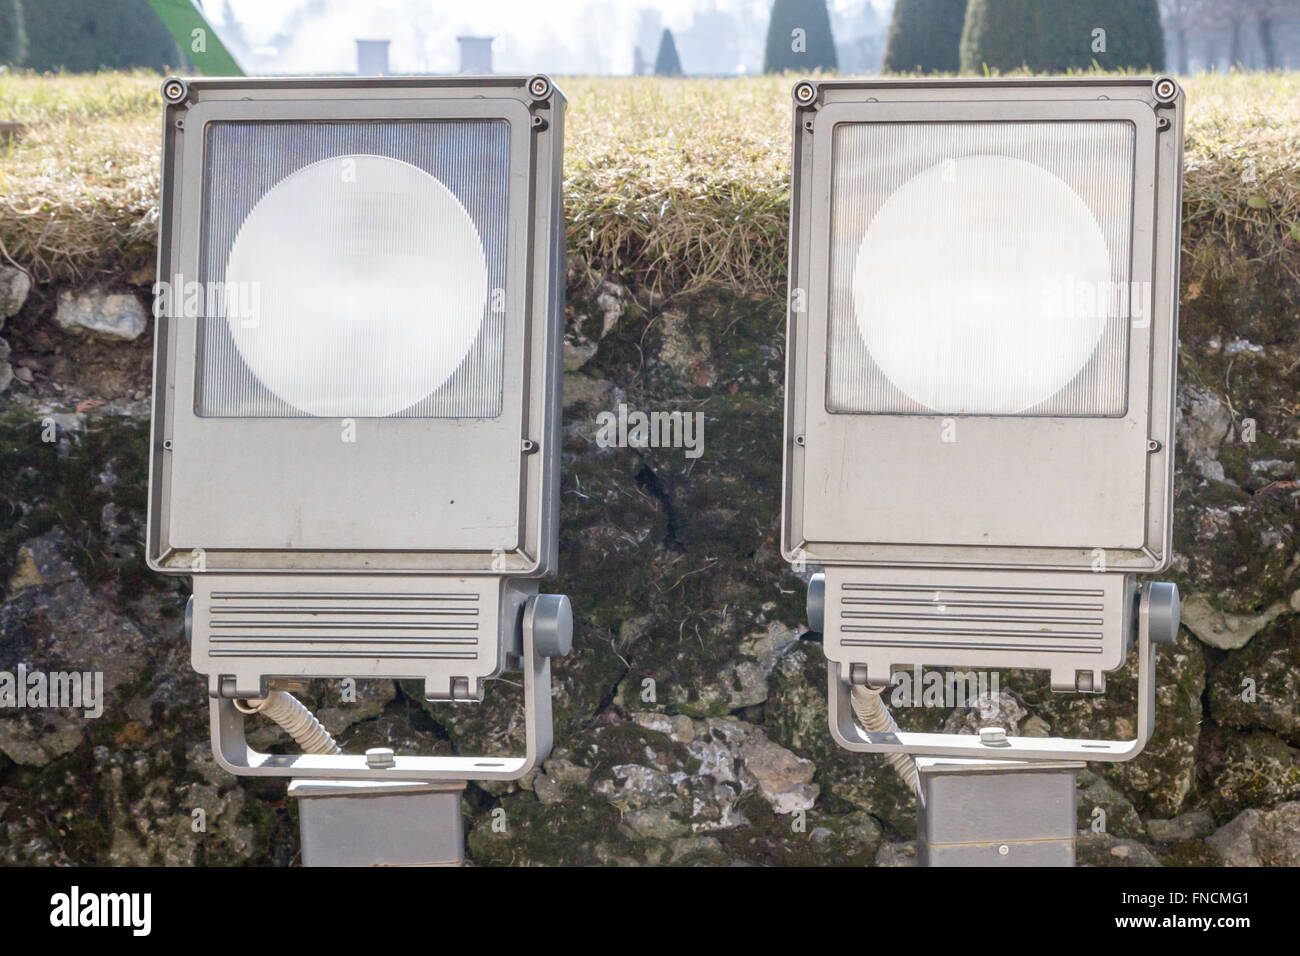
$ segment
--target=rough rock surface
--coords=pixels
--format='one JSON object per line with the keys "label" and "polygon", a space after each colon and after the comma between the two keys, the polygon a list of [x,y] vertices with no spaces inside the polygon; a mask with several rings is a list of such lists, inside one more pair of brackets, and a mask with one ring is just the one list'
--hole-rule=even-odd
{"label": "rough rock surface", "polygon": [[93,291],[79,294],[61,293],[54,319],[62,329],[69,331],[88,331],[108,338],[130,341],[140,337],[147,325],[147,314],[139,299],[134,295],[122,294],[109,294]]}
{"label": "rough rock surface", "polygon": [[[779,555],[780,446],[784,303],[716,288],[660,300],[581,270],[572,269],[566,334],[560,577],[545,586],[575,601],[575,650],[553,667],[556,749],[542,768],[520,782],[471,784],[464,797],[468,853],[475,864],[915,864],[914,798],[881,761],[840,751],[826,733],[825,658],[802,622],[805,574],[793,574]],[[104,715],[0,709],[0,862],[292,863],[297,851],[296,811],[280,781],[229,778],[208,753],[204,683],[190,668],[179,622],[189,582],[148,573],[143,561],[150,349],[143,278],[107,317],[106,298],[84,307],[66,290],[34,288],[4,328],[15,376],[0,399],[0,548],[0,668],[102,669],[106,686]],[[1173,578],[1193,610],[1176,646],[1159,650],[1157,732],[1143,756],[1127,764],[1094,765],[1079,779],[1079,861],[1092,865],[1295,863],[1300,774],[1296,625],[1300,584],[1300,427],[1294,409],[1300,385],[1297,284],[1274,262],[1246,259],[1199,276],[1184,267]],[[416,686],[383,681],[313,684],[304,696],[347,749],[503,754],[523,745],[518,686],[507,673],[480,707],[427,704]],[[1132,736],[1136,670],[1132,659],[1100,696],[1055,696],[1041,674],[1002,673],[995,719],[1033,735]],[[690,459],[681,448],[606,448],[596,442],[597,414],[619,407],[704,414],[704,454]],[[965,703],[894,708],[899,724],[915,730],[977,732],[987,709]],[[253,740],[265,748],[290,746],[275,728],[257,728]]]}
{"label": "rough rock surface", "polygon": [[17,314],[22,308],[31,289],[31,279],[25,271],[10,266],[0,265],[0,328],[2,328],[6,319]]}
{"label": "rough rock surface", "polygon": [[1261,866],[1255,844],[1255,838],[1261,812],[1249,807],[1218,829],[1205,840],[1206,844],[1216,852],[1221,862],[1227,866],[1256,867]]}
{"label": "rough rock surface", "polygon": [[8,361],[11,354],[11,348],[6,340],[0,338],[0,393],[2,393],[7,389],[14,378],[15,374]]}

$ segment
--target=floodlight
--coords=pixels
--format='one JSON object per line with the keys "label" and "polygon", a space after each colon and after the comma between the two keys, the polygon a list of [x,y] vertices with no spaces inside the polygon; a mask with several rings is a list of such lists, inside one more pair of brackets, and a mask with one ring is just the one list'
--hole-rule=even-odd
{"label": "floodlight", "polygon": [[[563,305],[562,128],[566,99],[548,78],[470,77],[167,80],[158,278],[172,287],[157,327],[148,542],[149,565],[159,572],[193,575],[194,594],[186,613],[195,669],[208,676],[216,759],[231,772],[321,780],[445,782],[522,776],[550,752],[549,658],[568,651],[572,622],[566,597],[538,594],[538,581],[554,572],[557,553],[560,363]],[[524,671],[526,753],[507,757],[257,753],[245,742],[244,714],[293,710],[272,692],[274,681],[332,677],[418,679],[431,701],[480,701],[487,681],[508,669]]]}
{"label": "floodlight", "polygon": [[[1170,560],[1183,94],[1170,78],[802,80],[794,88],[793,180],[782,543],[787,560],[824,568],[809,584],[810,623],[825,636],[833,736],[850,750],[948,757],[1121,760],[1137,755],[1152,732],[1154,643],[1173,641],[1179,623],[1175,588],[1135,577],[1164,571]],[[1101,692],[1136,640],[1139,646],[1139,710],[1135,740],[1104,741],[878,732],[856,726],[850,705],[852,687],[883,688],[899,666],[1043,669],[1058,692]]]}

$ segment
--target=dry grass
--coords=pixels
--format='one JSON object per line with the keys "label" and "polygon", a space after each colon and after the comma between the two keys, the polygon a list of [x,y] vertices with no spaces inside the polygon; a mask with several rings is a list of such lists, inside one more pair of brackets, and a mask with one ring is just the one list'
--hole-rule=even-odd
{"label": "dry grass", "polygon": [[640,284],[681,286],[688,282],[717,279],[737,287],[771,288],[783,283],[789,207],[790,80],[779,76],[742,80],[580,79],[561,81],[572,108],[566,156],[566,207],[571,251],[616,274],[632,275]]}
{"label": "dry grass", "polygon": [[108,74],[51,78],[0,75],[0,119],[17,120],[29,128],[18,143],[0,145],[0,254],[30,270],[39,281],[84,280],[97,271],[119,272],[124,256],[146,261],[156,240],[160,115],[157,78],[151,75]]}
{"label": "dry grass", "polygon": [[[677,289],[712,279],[753,291],[773,291],[784,285],[788,192],[790,77],[762,77],[740,80],[562,79],[569,100],[565,185],[570,252],[592,266],[654,288]],[[158,77],[148,75],[107,74],[98,76],[0,76],[0,118],[27,123],[28,135],[0,156],[0,253],[31,270],[39,281],[86,282],[149,265],[156,230],[159,123]],[[1231,250],[1245,241],[1254,255],[1281,256],[1290,274],[1300,274],[1300,73],[1198,76],[1190,79],[1185,216],[1190,239],[1215,232]]]}
{"label": "dry grass", "polygon": [[[1196,259],[1207,255],[1219,264],[1242,254],[1272,259],[1294,280],[1300,283],[1300,72],[1264,74],[1201,75],[1188,83],[1189,109],[1185,144],[1184,250]],[[1210,245],[1199,240],[1213,235],[1222,241]]]}

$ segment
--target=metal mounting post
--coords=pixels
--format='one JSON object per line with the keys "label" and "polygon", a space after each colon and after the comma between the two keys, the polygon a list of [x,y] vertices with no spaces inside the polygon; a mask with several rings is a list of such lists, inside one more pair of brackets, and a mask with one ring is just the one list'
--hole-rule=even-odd
{"label": "metal mounting post", "polygon": [[917,760],[922,795],[917,811],[918,865],[934,867],[967,866],[1038,867],[1074,865],[1077,824],[1076,774],[1086,764],[1073,761],[1043,761],[1033,762],[921,758]]}
{"label": "metal mounting post", "polygon": [[362,780],[348,781],[321,781],[292,780],[288,795],[298,799],[302,860],[304,866],[411,866],[462,865],[464,858],[461,797],[466,782],[429,783]]}

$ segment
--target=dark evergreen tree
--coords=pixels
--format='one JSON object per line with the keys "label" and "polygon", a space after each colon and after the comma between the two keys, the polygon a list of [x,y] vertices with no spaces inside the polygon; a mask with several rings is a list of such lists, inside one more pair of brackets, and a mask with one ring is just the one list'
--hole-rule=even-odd
{"label": "dark evergreen tree", "polygon": [[1158,71],[1164,68],[1164,44],[1157,0],[970,0],[961,42],[961,67],[964,72],[1009,71],[1024,67],[1034,72],[1056,73],[1089,68],[1094,63],[1107,70],[1132,69]]}
{"label": "dark evergreen tree", "polygon": [[27,41],[21,0],[0,0],[0,65],[21,66],[25,60],[27,49]]}
{"label": "dark evergreen tree", "polygon": [[662,33],[659,47],[654,66],[654,73],[658,76],[683,76],[683,71],[672,32],[668,29],[664,29]]}
{"label": "dark evergreen tree", "polygon": [[807,73],[818,70],[833,71],[837,69],[838,63],[833,34],[825,0],[774,0],[768,27],[764,64],[764,73],[792,71]]}
{"label": "dark evergreen tree", "polygon": [[966,14],[967,0],[896,0],[882,66],[886,72],[957,73],[960,67],[960,45]]}
{"label": "dark evergreen tree", "polygon": [[153,68],[157,70],[186,68],[188,61],[162,22],[146,0],[35,0],[25,0],[23,7],[28,46],[25,65],[38,71],[65,70],[69,72],[89,72],[101,69]]}

